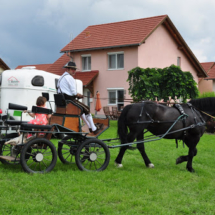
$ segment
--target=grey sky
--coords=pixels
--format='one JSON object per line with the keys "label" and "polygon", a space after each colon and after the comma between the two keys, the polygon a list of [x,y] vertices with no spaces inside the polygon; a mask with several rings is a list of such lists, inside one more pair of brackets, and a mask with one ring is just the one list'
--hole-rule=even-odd
{"label": "grey sky", "polygon": [[16,1],[12,0],[0,0],[0,56],[9,67],[13,69],[19,65],[37,64],[52,63],[61,56],[60,50],[89,25],[93,25],[128,20],[167,14],[200,62],[208,62],[215,61],[215,53],[214,49],[215,45],[215,30],[213,21],[215,20],[215,1],[211,0],[182,0],[178,1],[174,0],[20,0]]}

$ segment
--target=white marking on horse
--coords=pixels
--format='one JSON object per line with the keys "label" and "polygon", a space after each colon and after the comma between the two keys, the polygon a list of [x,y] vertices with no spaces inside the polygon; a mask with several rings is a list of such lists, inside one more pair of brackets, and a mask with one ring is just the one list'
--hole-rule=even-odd
{"label": "white marking on horse", "polygon": [[154,168],[154,164],[150,163],[148,166],[148,168]]}
{"label": "white marking on horse", "polygon": [[122,168],[124,166],[121,164],[119,164],[115,162],[115,166],[118,168]]}

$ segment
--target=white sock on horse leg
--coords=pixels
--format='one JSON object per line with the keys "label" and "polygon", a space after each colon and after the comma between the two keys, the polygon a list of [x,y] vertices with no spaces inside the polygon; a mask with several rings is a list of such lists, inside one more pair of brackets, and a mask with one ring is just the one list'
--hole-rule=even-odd
{"label": "white sock on horse leg", "polygon": [[86,115],[86,118],[90,125],[92,129],[92,131],[95,131],[97,129],[93,121],[92,115],[91,114],[87,114],[89,115]]}
{"label": "white sock on horse leg", "polygon": [[119,168],[122,168],[123,166],[123,165],[116,162],[115,161],[115,166]]}
{"label": "white sock on horse leg", "polygon": [[148,168],[154,168],[154,164],[150,163],[148,164]]}
{"label": "white sock on horse leg", "polygon": [[81,117],[82,119],[88,127],[89,128],[91,128],[91,126],[87,120],[85,114],[82,114]]}

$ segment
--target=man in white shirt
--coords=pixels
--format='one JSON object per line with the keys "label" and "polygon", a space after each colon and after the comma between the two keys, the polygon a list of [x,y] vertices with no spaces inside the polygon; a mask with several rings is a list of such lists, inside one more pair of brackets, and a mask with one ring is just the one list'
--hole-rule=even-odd
{"label": "man in white shirt", "polygon": [[89,131],[95,133],[93,134],[97,134],[99,130],[101,130],[103,125],[101,124],[97,126],[94,124],[92,116],[90,112],[90,108],[81,102],[76,99],[76,98],[81,99],[79,98],[83,98],[83,95],[77,93],[76,84],[76,82],[74,78],[72,77],[75,75],[76,71],[77,68],[75,63],[70,61],[63,67],[66,68],[66,71],[61,77],[58,81],[57,88],[58,89],[57,92],[60,93],[64,94],[65,99],[67,100],[71,100],[76,103],[83,108],[83,113],[81,116],[81,117],[87,125],[89,127]]}

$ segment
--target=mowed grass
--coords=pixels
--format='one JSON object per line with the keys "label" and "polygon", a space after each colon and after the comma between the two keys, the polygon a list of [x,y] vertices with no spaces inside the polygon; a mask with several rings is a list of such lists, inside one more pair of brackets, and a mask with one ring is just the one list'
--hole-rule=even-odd
{"label": "mowed grass", "polygon": [[[176,158],[181,155],[186,155],[188,151],[187,147],[183,148],[182,142],[178,144],[180,148],[176,149],[176,145],[174,140],[163,140],[151,142],[145,144],[147,154],[155,166],[154,170],[146,168],[138,150],[128,150],[125,155],[123,161],[124,168],[118,169],[114,166],[114,160],[116,157],[119,149],[110,149],[111,159],[108,168],[102,172],[86,172],[80,171],[75,165],[66,165],[61,163],[59,159],[54,169],[49,174],[28,174],[23,172],[21,166],[12,166],[0,164],[0,214],[108,214],[187,214],[215,214],[215,135],[204,134],[197,147],[199,152],[193,161],[193,166],[196,172],[192,173],[186,171],[186,163],[175,165]],[[100,136],[100,139],[112,138],[116,137],[117,125],[117,121],[111,121],[109,129]],[[57,145],[57,139],[52,141]]]}

